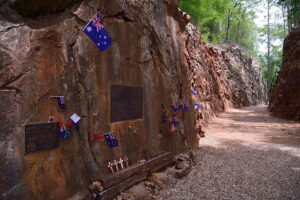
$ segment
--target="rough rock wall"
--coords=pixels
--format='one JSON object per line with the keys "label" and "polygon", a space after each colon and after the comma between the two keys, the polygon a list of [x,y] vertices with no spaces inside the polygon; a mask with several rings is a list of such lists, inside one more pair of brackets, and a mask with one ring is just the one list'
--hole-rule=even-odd
{"label": "rough rock wall", "polygon": [[[65,199],[85,187],[89,179],[95,176],[103,176],[108,174],[107,162],[125,155],[134,163],[143,158],[152,156],[161,151],[169,151],[175,154],[195,146],[197,142],[195,128],[200,134],[202,124],[211,116],[231,106],[244,106],[259,103],[264,98],[260,74],[250,58],[243,56],[241,51],[235,47],[215,48],[199,40],[199,35],[188,21],[188,17],[178,10],[176,2],[156,0],[147,1],[99,0],[91,0],[80,2],[69,0],[48,1],[48,6],[31,1],[18,0],[16,5],[7,0],[0,7],[0,161],[0,199]],[[61,142],[59,148],[32,154],[24,155],[24,124],[47,122],[49,114],[65,122],[74,111],[84,117],[80,122],[80,132],[73,131],[71,138]],[[111,84],[139,86],[144,87],[144,119],[110,123],[110,88]],[[102,14],[106,28],[112,40],[112,46],[101,54],[97,48],[80,30],[97,11]],[[166,134],[166,124],[162,123],[163,107],[169,109],[170,105],[181,101],[189,104],[189,112],[180,114],[178,131],[172,136]],[[91,141],[91,135],[96,132],[103,133],[114,130],[121,146],[110,150],[105,141]],[[48,97],[62,94],[68,107],[66,112],[59,111],[55,102]],[[198,102],[203,106],[197,112],[193,111],[193,101]],[[197,91],[197,95],[191,96],[191,88]]]}
{"label": "rough rock wall", "polygon": [[300,120],[300,29],[292,31],[285,39],[283,50],[283,62],[271,96],[269,108],[271,112],[275,115],[279,117],[283,117],[289,119]]}
{"label": "rough rock wall", "polygon": [[[99,1],[93,0],[84,2],[60,13],[32,18],[26,20],[8,7],[2,8],[0,38],[1,49],[0,114],[1,120],[0,193],[2,199],[18,199],[22,196],[26,199],[63,199],[73,194],[80,189],[85,187],[90,177],[108,174],[107,162],[127,155],[132,163],[162,151],[181,152],[196,144],[192,110],[181,115],[177,134],[169,137],[161,124],[162,104],[167,108],[180,99],[191,105],[190,88],[187,74],[189,69],[182,65],[182,59],[180,34],[184,34],[184,24],[176,19],[178,10],[172,3],[161,1]],[[80,122],[80,132],[73,131],[72,138],[60,142],[60,148],[48,151],[24,155],[24,124],[46,122],[50,114],[66,122],[70,115],[75,112],[85,117]],[[112,83],[124,85],[140,86],[144,88],[144,119],[110,123],[110,88]],[[81,29],[96,12],[100,12],[104,19],[104,24],[112,39],[112,46],[101,54],[98,49],[84,34]],[[118,148],[110,149],[104,141],[89,141],[89,135],[95,133],[104,133],[111,130],[115,132],[120,144]],[[60,112],[55,102],[49,96],[64,95],[68,111]],[[99,112],[97,116],[92,115]]]}
{"label": "rough rock wall", "polygon": [[194,102],[199,102],[202,107],[196,111],[196,127],[199,134],[202,134],[201,126],[206,123],[210,117],[231,107],[239,107],[255,105],[266,102],[267,101],[266,90],[266,86],[261,74],[260,67],[255,59],[250,57],[242,50],[234,44],[224,44],[219,47],[214,47],[204,42],[199,39],[199,34],[191,24],[188,24],[186,31],[186,45],[184,50],[190,73],[190,79],[192,87],[196,92],[197,94],[192,97]]}

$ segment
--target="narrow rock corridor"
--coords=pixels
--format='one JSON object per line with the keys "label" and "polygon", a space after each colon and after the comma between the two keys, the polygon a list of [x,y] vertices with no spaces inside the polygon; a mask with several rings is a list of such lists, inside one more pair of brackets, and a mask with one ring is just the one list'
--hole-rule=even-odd
{"label": "narrow rock corridor", "polygon": [[197,164],[189,175],[180,180],[175,186],[162,192],[158,199],[181,199],[192,200],[207,199],[211,200],[230,199],[270,199],[274,200],[278,199],[300,199],[300,123],[293,122],[271,117],[267,111],[267,106],[263,105],[239,109],[233,109],[220,115],[212,121],[206,129],[206,137],[199,141],[199,148],[196,154]]}

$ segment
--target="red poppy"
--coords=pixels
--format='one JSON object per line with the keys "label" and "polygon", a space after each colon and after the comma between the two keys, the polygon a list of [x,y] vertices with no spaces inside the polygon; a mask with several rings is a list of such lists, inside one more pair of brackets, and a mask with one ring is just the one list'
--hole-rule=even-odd
{"label": "red poppy", "polygon": [[64,126],[64,124],[61,120],[57,120],[57,122],[58,122],[60,127]]}
{"label": "red poppy", "polygon": [[103,140],[104,138],[104,136],[100,135],[94,134],[94,139],[97,140]]}
{"label": "red poppy", "polygon": [[66,124],[67,127],[72,127],[73,125],[71,121],[68,121]]}

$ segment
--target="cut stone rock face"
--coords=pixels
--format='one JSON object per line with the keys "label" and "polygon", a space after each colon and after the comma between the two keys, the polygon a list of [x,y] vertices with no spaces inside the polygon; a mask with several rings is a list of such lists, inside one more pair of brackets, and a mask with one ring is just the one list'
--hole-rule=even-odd
{"label": "cut stone rock face", "polygon": [[[48,1],[50,6],[46,8],[39,2],[32,8],[32,1],[17,0],[18,6],[14,5],[14,1],[1,1],[0,2],[0,160],[2,164],[0,171],[0,199],[65,199],[71,197],[83,188],[87,188],[91,179],[100,175],[105,176],[111,173],[107,166],[108,162],[127,156],[131,164],[163,151],[170,152],[174,155],[188,150],[197,145],[197,129],[200,134],[201,127],[210,117],[232,106],[246,106],[262,102],[265,97],[264,88],[258,67],[252,59],[244,55],[236,46],[212,47],[199,39],[200,35],[189,21],[189,17],[178,9],[176,1],[153,1],[94,0],[86,1],[60,0]],[[79,133],[74,129],[70,138],[60,142],[60,148],[24,155],[24,124],[47,122],[50,116],[63,120],[68,119],[74,112],[81,116]],[[143,87],[143,119],[123,121],[111,123],[110,91],[112,84]],[[113,41],[112,45],[104,52],[100,52],[81,30],[97,11],[104,20],[104,26]],[[185,102],[189,107],[188,112],[182,112],[178,118],[179,124],[174,135],[167,135],[168,125],[160,119],[163,113],[162,104],[167,110],[173,103]],[[95,133],[106,133],[114,130],[120,146],[110,149],[104,140],[90,140]],[[63,95],[67,108],[65,112],[57,109],[57,103],[49,96]],[[193,110],[195,102],[201,102],[201,109]],[[197,91],[197,95],[191,96],[191,87]]]}
{"label": "cut stone rock face", "polygon": [[269,110],[275,115],[279,117],[283,117],[289,119],[300,120],[300,55],[300,30],[294,30],[285,38],[283,50],[283,62],[271,96]]}

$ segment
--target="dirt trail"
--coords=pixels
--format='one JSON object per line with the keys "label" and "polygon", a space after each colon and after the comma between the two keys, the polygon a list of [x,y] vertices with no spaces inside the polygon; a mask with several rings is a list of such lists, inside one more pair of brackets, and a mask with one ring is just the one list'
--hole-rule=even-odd
{"label": "dirt trail", "polygon": [[267,107],[263,105],[241,109],[233,109],[225,113],[214,119],[206,129],[206,137],[199,142],[199,149],[196,153],[197,160],[197,164],[189,175],[178,182],[174,187],[163,192],[158,199],[185,199],[189,200],[198,199],[207,199],[211,200],[230,199],[300,199],[300,123],[293,122],[271,117],[267,111]]}

